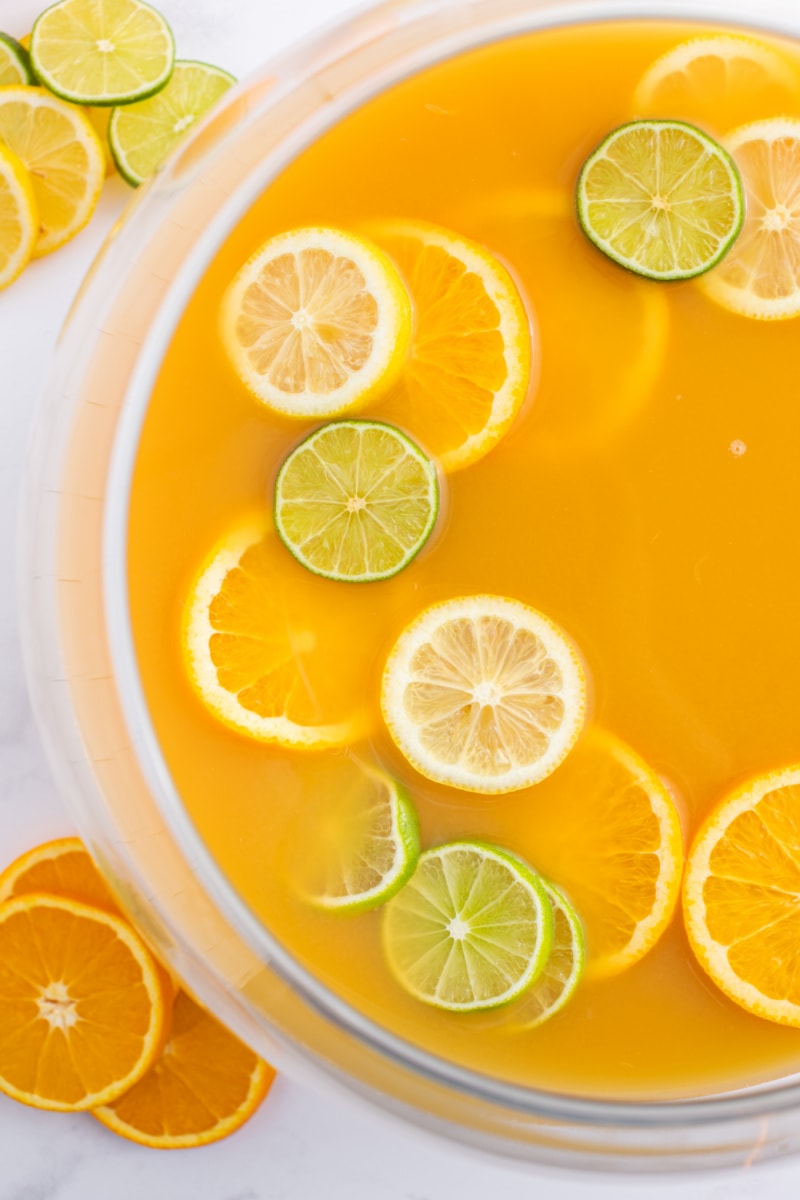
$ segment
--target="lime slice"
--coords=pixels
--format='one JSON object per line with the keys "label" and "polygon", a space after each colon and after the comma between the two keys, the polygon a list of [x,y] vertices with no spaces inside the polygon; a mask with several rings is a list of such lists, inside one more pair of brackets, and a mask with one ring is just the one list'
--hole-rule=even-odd
{"label": "lime slice", "polygon": [[306,568],[329,579],[354,582],[376,581],[395,575],[411,561],[429,537],[438,513],[438,483],[434,463],[408,438],[392,426],[376,422],[351,420],[330,423],[313,432],[285,460],[276,479],[274,517],[278,534],[294,557]]}
{"label": "lime slice", "polygon": [[138,186],[151,176],[185,134],[220,98],[237,80],[223,69],[200,62],[177,60],[169,83],[154,96],[134,104],[116,108],[112,114],[108,131],[109,144],[119,172],[132,186]]}
{"label": "lime slice", "polygon": [[383,923],[383,943],[388,965],[399,983],[411,994],[426,1004],[452,1011],[476,1011],[506,1004],[522,994],[540,976],[550,952],[553,933],[553,916],[547,893],[537,874],[519,860],[498,847],[476,841],[458,841],[428,851],[421,856],[413,877],[386,906]]}
{"label": "lime slice", "polygon": [[706,272],[723,257],[736,239],[744,218],[743,190],[738,172],[728,152],[700,130],[680,121],[634,121],[611,132],[586,161],[578,179],[577,204],[579,221],[586,236],[611,259],[631,271],[655,280],[684,280]]}
{"label": "lime slice", "polygon": [[7,86],[15,84],[31,85],[36,82],[31,66],[30,57],[26,49],[15,39],[4,33],[0,32],[0,86]]}
{"label": "lime slice", "polygon": [[62,98],[78,104],[100,106],[126,104],[150,96],[165,86],[172,72],[174,59],[174,42],[169,25],[157,11],[141,0],[60,0],[40,15],[32,28],[30,52],[33,68],[38,79],[51,91]]}
{"label": "lime slice", "polygon": [[303,891],[313,903],[331,912],[358,913],[381,905],[397,892],[413,872],[419,856],[420,842],[418,818],[409,796],[397,782],[383,772],[353,759],[338,758],[329,771],[327,780],[319,780],[310,804],[305,806],[302,838],[305,876],[308,882]]}
{"label": "lime slice", "polygon": [[584,934],[582,924],[574,908],[563,892],[554,885],[543,879],[542,883],[552,906],[553,918],[553,937],[551,951],[541,975],[520,999],[510,1017],[508,1030],[518,1032],[530,1030],[540,1026],[561,1010],[572,997],[583,974],[586,956]]}

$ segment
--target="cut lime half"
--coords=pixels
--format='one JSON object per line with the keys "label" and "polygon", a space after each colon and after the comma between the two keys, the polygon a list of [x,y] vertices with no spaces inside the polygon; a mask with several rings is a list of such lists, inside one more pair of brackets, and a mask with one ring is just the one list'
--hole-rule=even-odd
{"label": "cut lime half", "polygon": [[419,822],[410,797],[396,781],[382,771],[352,759],[339,765],[331,781],[335,786],[317,791],[306,811],[309,817],[304,849],[304,867],[310,885],[303,890],[311,902],[327,911],[352,914],[372,909],[384,903],[402,887],[415,868],[420,852]]}
{"label": "cut lime half", "polygon": [[541,975],[551,949],[554,916],[543,884],[533,870],[501,848],[477,841],[458,841],[429,850],[420,857],[415,873],[385,908],[382,931],[384,949],[389,967],[400,985],[422,1002],[445,1010],[466,1012],[493,1008],[516,999]]}
{"label": "cut lime half", "polygon": [[36,80],[32,69],[28,52],[17,40],[4,33],[0,32],[0,87],[17,84],[28,85],[35,84]]}
{"label": "cut lime half", "polygon": [[347,420],[325,424],[298,445],[281,466],[275,485],[274,515],[277,532],[293,556],[306,568],[329,579],[354,582],[370,582],[387,578],[402,570],[421,549],[433,529],[438,510],[438,482],[434,463],[407,437],[394,427],[378,422]]}
{"label": "cut lime half", "polygon": [[703,132],[681,121],[635,121],[613,130],[587,159],[580,173],[577,189],[577,208],[580,225],[589,240],[616,263],[647,278],[663,281],[690,279],[708,270],[723,258],[740,232],[744,216],[743,190],[738,171],[729,153]]}
{"label": "cut lime half", "polygon": [[43,85],[61,98],[81,105],[104,106],[131,103],[153,94],[165,86],[173,70],[174,42],[170,27],[160,13],[142,0],[59,0],[38,17],[32,29],[30,52],[34,72]]}
{"label": "cut lime half", "polygon": [[138,186],[150,177],[192,126],[207,112],[237,80],[227,72],[214,66],[199,62],[177,60],[169,83],[155,95],[138,103],[114,108],[108,128],[109,145],[119,173],[132,185]]}
{"label": "cut lime half", "polygon": [[508,1028],[510,1032],[523,1032],[539,1027],[561,1010],[572,997],[582,977],[586,958],[584,933],[581,921],[571,903],[561,890],[546,880],[541,881],[551,903],[553,914],[553,938],[551,951],[541,975],[519,1000],[510,1014]]}

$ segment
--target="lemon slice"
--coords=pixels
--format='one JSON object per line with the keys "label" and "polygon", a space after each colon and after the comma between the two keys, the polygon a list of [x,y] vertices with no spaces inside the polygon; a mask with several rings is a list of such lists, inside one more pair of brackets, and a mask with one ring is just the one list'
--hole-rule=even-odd
{"label": "lemon slice", "polygon": [[383,715],[392,738],[410,763],[422,774],[435,781],[470,791],[499,794],[532,785],[553,772],[572,748],[584,723],[587,686],[581,661],[566,635],[546,616],[515,600],[485,594],[449,600],[428,608],[404,630],[390,654],[384,670],[381,701]]}
{"label": "lemon slice", "polygon": [[16,279],[30,260],[39,235],[39,217],[33,188],[28,172],[12,152],[0,143],[0,288],[4,288]]}
{"label": "lemon slice", "polygon": [[236,81],[234,77],[222,69],[200,62],[176,60],[170,81],[155,96],[137,103],[114,108],[109,125],[108,137],[114,160],[121,175],[133,186],[138,186],[151,176],[196,121],[207,112]]}
{"label": "lemon slice", "polygon": [[419,822],[409,794],[389,775],[352,757],[339,755],[326,762],[309,766],[307,793],[292,838],[297,847],[303,894],[317,906],[330,912],[353,914],[379,907],[398,891],[414,871],[420,852]]}
{"label": "lemon slice", "polygon": [[115,105],[129,103],[153,94],[165,86],[172,72],[174,59],[174,42],[169,26],[161,14],[142,0],[59,0],[38,17],[31,32],[30,54],[36,76],[53,93],[78,105]]}
{"label": "lemon slice", "polygon": [[189,680],[202,704],[223,724],[255,740],[308,749],[345,744],[363,732],[363,684],[374,649],[363,635],[363,617],[356,608],[330,604],[319,588],[333,586],[292,565],[278,539],[267,531],[263,518],[242,521],[217,544],[191,586],[184,606],[182,641],[184,660]]}
{"label": "lemon slice", "polygon": [[6,34],[0,32],[0,88],[15,84],[30,85],[36,82],[31,66],[29,53],[20,42]]}
{"label": "lemon slice", "polygon": [[533,984],[516,1003],[508,1014],[508,1032],[525,1032],[539,1027],[563,1009],[573,996],[583,975],[586,959],[585,941],[582,923],[576,911],[564,893],[554,885],[543,879],[542,884],[550,901],[553,915],[553,930],[552,947],[542,972]]}
{"label": "lemon slice", "polygon": [[797,104],[798,79],[790,63],[775,49],[750,37],[725,34],[693,38],[678,44],[655,61],[645,72],[635,90],[632,108],[637,116],[667,117],[721,126],[723,130],[755,118],[785,111]]}
{"label": "lemon slice", "polygon": [[744,316],[759,319],[788,319],[800,314],[800,121],[782,118],[755,123],[741,128],[725,137],[725,145],[737,162],[743,178],[747,202],[747,213],[742,233],[731,253],[701,284],[705,293],[724,308]]}
{"label": "lemon slice", "polygon": [[304,228],[276,236],[264,244],[239,271],[225,294],[222,307],[223,340],[238,376],[257,398],[277,413],[303,419],[332,416],[368,403],[395,381],[403,366],[411,331],[412,317],[409,296],[395,266],[382,250],[360,237],[334,229]]}
{"label": "lemon slice", "polygon": [[577,205],[579,221],[589,240],[617,264],[648,278],[662,281],[689,279],[710,269],[727,253],[740,231],[744,216],[744,200],[738,172],[728,153],[702,131],[680,121],[636,121],[613,130],[586,160],[577,183]]}
{"label": "lemon slice", "polygon": [[315,431],[292,452],[280,468],[275,487],[275,523],[278,534],[297,561],[310,570],[329,579],[354,582],[376,581],[395,575],[413,559],[431,535],[438,509],[438,483],[434,466],[412,441],[393,427],[375,421],[335,421]]}
{"label": "lemon slice", "polygon": [[104,180],[105,168],[102,147],[86,116],[78,109],[60,100],[43,89],[20,86],[0,88],[0,141],[14,153],[30,174],[39,217],[40,231],[32,256],[39,257],[51,252],[72,238],[86,225],[95,209]]}
{"label": "lemon slice", "polygon": [[700,964],[722,991],[751,1013],[782,1024],[800,1027],[800,864],[797,851],[800,844],[800,766],[757,776],[731,792],[707,818],[690,850],[684,884],[684,914],[688,937]]}
{"label": "lemon slice", "polygon": [[420,222],[384,222],[370,227],[370,232],[398,264],[413,298],[416,322],[409,360],[400,382],[382,404],[381,415],[407,429],[449,472],[470,466],[489,452],[505,434],[522,406],[530,383],[532,351],[529,320],[515,283],[506,268],[482,246],[451,231]]}
{"label": "lemon slice", "polygon": [[454,1012],[474,1012],[511,1002],[533,984],[543,969],[551,948],[553,919],[547,894],[538,876],[520,860],[494,845],[461,840],[424,852],[411,879],[386,906],[382,926],[383,945],[389,967],[400,985],[421,1002]]}

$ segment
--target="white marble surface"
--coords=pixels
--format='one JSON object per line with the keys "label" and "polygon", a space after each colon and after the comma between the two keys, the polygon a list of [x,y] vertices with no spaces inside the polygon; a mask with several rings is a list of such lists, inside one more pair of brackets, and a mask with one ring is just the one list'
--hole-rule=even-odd
{"label": "white marble surface", "polygon": [[[146,1150],[117,1138],[84,1115],[68,1116],[40,1113],[0,1097],[0,1200],[214,1200],[406,1200],[483,1200],[500,1195],[506,1200],[522,1200],[541,1193],[551,1200],[616,1200],[619,1195],[670,1200],[794,1200],[800,1187],[800,1159],[724,1175],[704,1175],[676,1181],[652,1181],[546,1175],[533,1169],[501,1165],[427,1139],[372,1112],[315,1094],[283,1077],[249,1125],[229,1141],[205,1149],[169,1154]],[[0,560],[6,564],[6,583],[0,590],[0,864],[41,840],[72,831],[44,759],[26,694],[18,643],[16,602],[11,577],[15,554],[18,497],[28,437],[51,350],[72,297],[95,252],[130,192],[117,180],[110,181],[91,226],[57,255],[34,264],[14,287],[0,296]],[[349,0],[161,0],[160,6],[172,23],[182,56],[212,60],[242,76],[278,48],[350,8]],[[20,37],[29,29],[42,0],[0,0],[0,27]],[[771,0],[773,10],[791,12],[798,0]]]}

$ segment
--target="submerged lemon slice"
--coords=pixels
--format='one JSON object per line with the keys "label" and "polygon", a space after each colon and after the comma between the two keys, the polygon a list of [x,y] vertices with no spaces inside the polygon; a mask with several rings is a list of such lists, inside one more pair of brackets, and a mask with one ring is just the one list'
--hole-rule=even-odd
{"label": "submerged lemon slice", "polygon": [[480,842],[459,841],[424,852],[411,879],[386,906],[382,927],[383,945],[390,969],[400,984],[420,1001],[449,1011],[474,1012],[510,1002],[532,985],[545,966],[552,942],[552,916],[549,899],[540,879],[529,867],[500,848]]}
{"label": "submerged lemon slice", "polygon": [[689,941],[701,965],[724,993],[751,1013],[782,1024],[800,1027],[800,834],[800,768],[793,767],[755,777],[730,793],[705,821],[690,851],[684,885],[684,914]]}
{"label": "submerged lemon slice", "polygon": [[728,153],[702,131],[680,121],[653,120],[632,122],[611,132],[589,157],[580,172],[577,189],[577,205],[580,224],[589,239],[614,262],[645,277],[662,281],[688,279],[707,271],[726,254],[742,227],[744,203],[738,172]]}
{"label": "submerged lemon slice", "polygon": [[278,413],[303,419],[330,416],[367,404],[395,381],[403,365],[411,332],[411,302],[396,267],[381,249],[362,238],[331,228],[305,228],[276,236],[265,243],[239,271],[225,294],[222,309],[222,337],[237,374],[258,399]]}
{"label": "submerged lemon slice", "polygon": [[421,222],[382,223],[371,227],[371,233],[397,263],[410,290],[415,310],[415,330],[408,362],[400,382],[382,404],[381,414],[409,431],[450,472],[477,462],[495,446],[514,420],[526,396],[531,372],[531,343],[529,321],[517,288],[506,268],[485,248],[450,231]]}
{"label": "submerged lemon slice", "polygon": [[41,89],[24,86],[11,86],[0,89],[0,141],[14,153],[30,173],[39,219],[39,236],[33,251],[34,258],[51,252],[75,236],[88,222],[97,204],[105,174],[103,150],[96,134],[86,117],[80,110]]}
{"label": "submerged lemon slice", "polygon": [[381,706],[389,732],[408,761],[422,774],[435,781],[475,792],[500,793],[527,787],[553,772],[571,749],[584,724],[586,685],[582,662],[565,634],[544,615],[517,601],[487,594],[449,600],[428,608],[404,630],[390,654],[383,675]]}
{"label": "submerged lemon slice", "polygon": [[737,162],[743,178],[747,201],[747,213],[741,236],[727,258],[701,282],[706,294],[725,308],[747,317],[763,319],[784,319],[797,316],[800,311],[800,120],[781,119],[758,122],[741,128],[726,137],[725,145]]}
{"label": "submerged lemon slice", "polygon": [[320,587],[331,587],[296,566],[287,572],[287,555],[277,538],[266,531],[263,521],[251,521],[236,528],[217,545],[190,588],[184,609],[182,645],[189,680],[201,701],[220,722],[256,740],[309,749],[344,744],[362,732],[361,708],[363,689],[371,648],[363,633],[363,617],[357,609],[332,604]]}
{"label": "submerged lemon slice", "polygon": [[39,219],[35,196],[30,176],[16,156],[0,143],[0,288],[4,288],[18,277],[31,258],[39,235]]}

